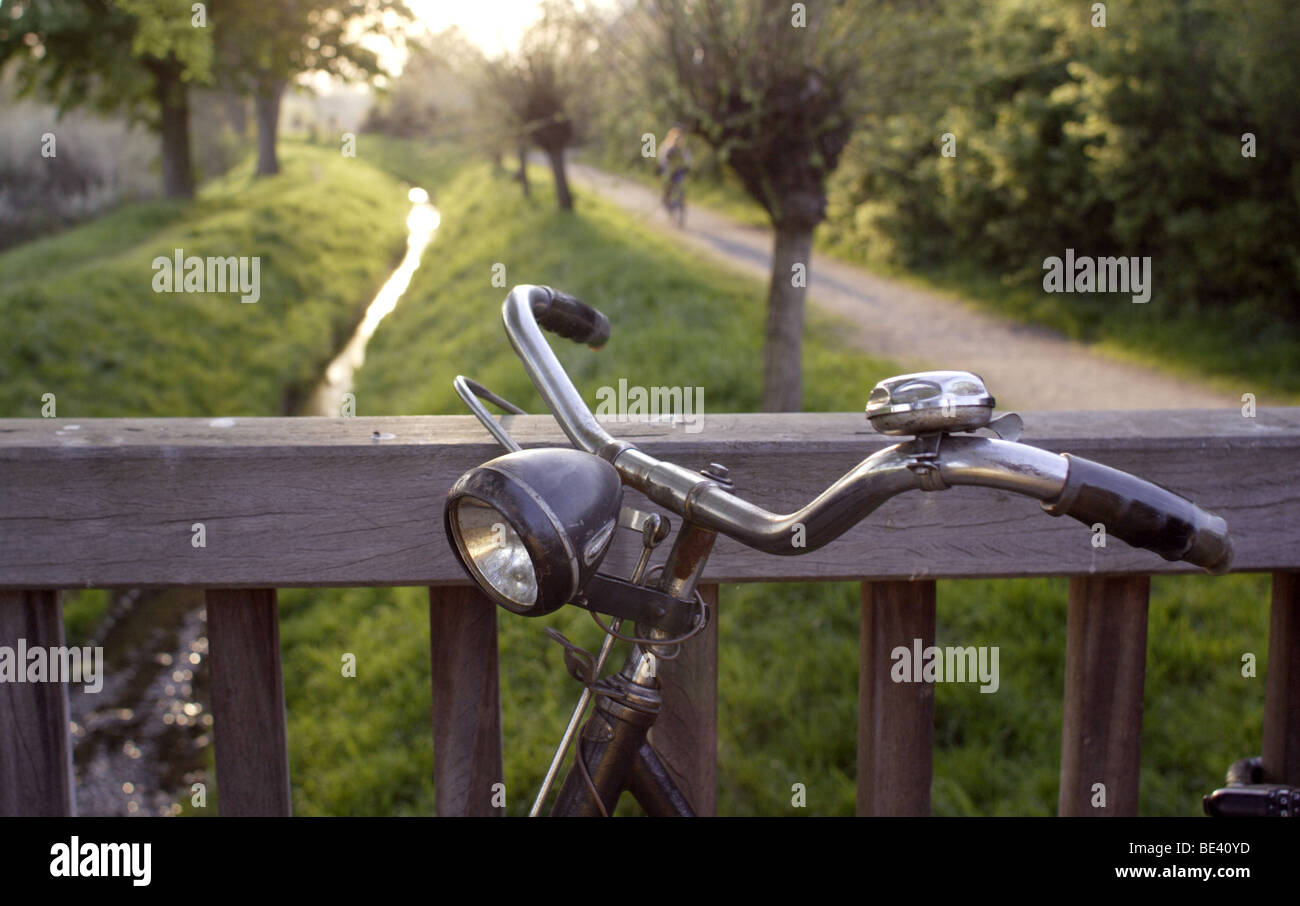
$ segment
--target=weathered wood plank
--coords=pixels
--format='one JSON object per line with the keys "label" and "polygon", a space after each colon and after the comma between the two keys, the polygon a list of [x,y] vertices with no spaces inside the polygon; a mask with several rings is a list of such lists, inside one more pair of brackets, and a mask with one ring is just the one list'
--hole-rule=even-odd
{"label": "weathered wood plank", "polygon": [[[474,587],[430,588],[430,623],[433,708],[435,805],[438,815],[482,817],[505,814],[504,786],[494,790],[494,785],[504,784],[497,634],[497,605]],[[526,791],[512,791],[515,796],[526,795]]]}
{"label": "weathered wood plank", "polygon": [[1091,577],[1072,579],[1069,591],[1061,773],[1058,811],[1061,816],[1136,816],[1138,801],[1149,587],[1149,577]]}
{"label": "weathered wood plank", "polygon": [[891,676],[893,650],[899,646],[911,651],[918,640],[921,649],[934,644],[936,620],[936,584],[933,580],[862,582],[857,775],[857,815],[862,816],[924,816],[930,813],[934,719],[934,686],[926,682],[895,683]]}
{"label": "weathered wood plank", "polygon": [[[499,453],[472,417],[158,420],[0,420],[0,587],[175,586],[233,587],[463,584],[466,580],[444,538],[441,514],[445,492],[463,471]],[[1094,548],[1087,528],[1070,519],[1046,517],[1033,500],[981,488],[958,488],[939,493],[912,493],[893,499],[836,543],[795,558],[761,555],[721,537],[710,559],[705,581],[886,578],[1157,573],[1195,571],[1118,542]],[[1224,516],[1234,532],[1237,570],[1300,569],[1300,487],[1274,477],[1293,473],[1300,446],[1300,409],[1261,409],[1249,420],[1233,411],[1137,413],[1031,413],[1024,440],[1051,450],[1068,450],[1164,484]],[[610,432],[691,468],[722,461],[752,501],[785,512],[806,502],[887,440],[869,430],[860,413],[706,416],[697,434],[664,425],[611,423]],[[551,418],[507,417],[508,425],[525,444],[565,443]],[[640,546],[626,536],[607,561],[617,570],[629,567]],[[196,523],[203,523],[206,547],[192,545]]]}
{"label": "weathered wood plank", "polygon": [[1269,652],[1263,736],[1263,765],[1265,779],[1269,782],[1300,786],[1300,572],[1276,572],[1273,577],[1273,594],[1271,606]]}
{"label": "weathered wood plank", "polygon": [[663,685],[663,709],[651,732],[651,739],[658,754],[698,816],[716,815],[717,797],[717,727],[718,585],[699,586],[700,593],[711,609],[712,619],[701,635],[684,644],[677,659],[660,663],[658,674]]}
{"label": "weathered wood plank", "polygon": [[[70,816],[75,814],[67,683],[46,682],[0,682],[0,816]],[[16,649],[21,638],[28,649],[58,647],[64,644],[61,604],[57,590],[0,590],[0,646]]]}
{"label": "weathered wood plank", "polygon": [[277,598],[275,589],[210,589],[206,596],[219,811],[222,816],[289,816],[291,807],[285,702],[281,666]]}

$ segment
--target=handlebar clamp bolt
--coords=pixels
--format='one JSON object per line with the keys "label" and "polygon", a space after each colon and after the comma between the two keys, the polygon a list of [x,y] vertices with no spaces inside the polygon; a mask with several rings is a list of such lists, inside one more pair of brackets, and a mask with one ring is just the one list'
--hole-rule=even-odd
{"label": "handlebar clamp bolt", "polygon": [[714,481],[725,490],[733,490],[734,484],[729,477],[729,470],[724,466],[715,462],[711,462],[708,467],[699,471],[703,476]]}

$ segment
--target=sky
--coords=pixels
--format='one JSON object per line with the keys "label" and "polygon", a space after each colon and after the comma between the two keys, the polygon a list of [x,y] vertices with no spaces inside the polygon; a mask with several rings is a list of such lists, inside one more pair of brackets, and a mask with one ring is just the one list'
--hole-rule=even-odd
{"label": "sky", "polygon": [[495,56],[505,50],[514,49],[525,28],[539,16],[541,7],[540,0],[406,0],[407,5],[419,20],[435,33],[453,25],[457,26],[489,56]]}
{"label": "sky", "polygon": [[[404,0],[416,19],[414,30],[422,27],[434,34],[455,25],[490,58],[515,48],[527,27],[540,16],[542,0]],[[369,36],[363,39],[363,44],[378,53],[382,67],[395,76],[405,65],[405,56],[388,38]],[[340,92],[369,94],[370,86],[366,83],[346,85],[334,77],[319,71],[306,80],[321,96]]]}
{"label": "sky", "polygon": [[[516,48],[524,32],[541,14],[543,0],[404,0],[416,19],[415,29],[424,28],[434,34],[455,25],[490,58]],[[365,39],[366,45],[378,53],[383,67],[395,76],[405,64],[405,55],[386,38]],[[318,72],[310,81],[318,93],[328,95],[343,87],[334,78]],[[586,0],[578,6],[606,7],[615,0]],[[369,92],[369,86],[363,84],[346,87],[346,91]]]}

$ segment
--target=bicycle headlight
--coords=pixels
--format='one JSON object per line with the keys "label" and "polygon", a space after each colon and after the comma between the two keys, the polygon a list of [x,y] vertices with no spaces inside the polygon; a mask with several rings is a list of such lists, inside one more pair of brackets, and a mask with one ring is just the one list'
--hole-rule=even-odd
{"label": "bicycle headlight", "polygon": [[499,604],[512,612],[539,617],[558,609],[580,592],[597,569],[609,546],[621,507],[622,485],[614,466],[592,454],[572,449],[546,448],[517,451],[501,456],[465,473],[449,491],[444,512],[446,530],[461,563],[474,581]]}

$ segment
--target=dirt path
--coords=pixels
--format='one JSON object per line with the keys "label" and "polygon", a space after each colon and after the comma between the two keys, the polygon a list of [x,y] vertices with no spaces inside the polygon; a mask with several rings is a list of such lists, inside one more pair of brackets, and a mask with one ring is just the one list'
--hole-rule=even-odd
{"label": "dirt path", "polygon": [[[939,295],[914,288],[824,256],[815,256],[810,266],[810,301],[847,322],[845,340],[867,353],[891,359],[909,371],[942,368],[970,370],[982,376],[999,401],[999,408],[1044,409],[1162,409],[1240,406],[1240,399],[1150,369],[1116,360],[1044,328],[1015,324]],[[766,283],[770,272],[771,234],[767,230],[746,226],[702,208],[688,208],[687,229],[678,232],[669,222],[654,191],[636,182],[577,163],[569,164],[574,181],[612,201],[644,221],[678,235],[686,244],[705,251]]]}

